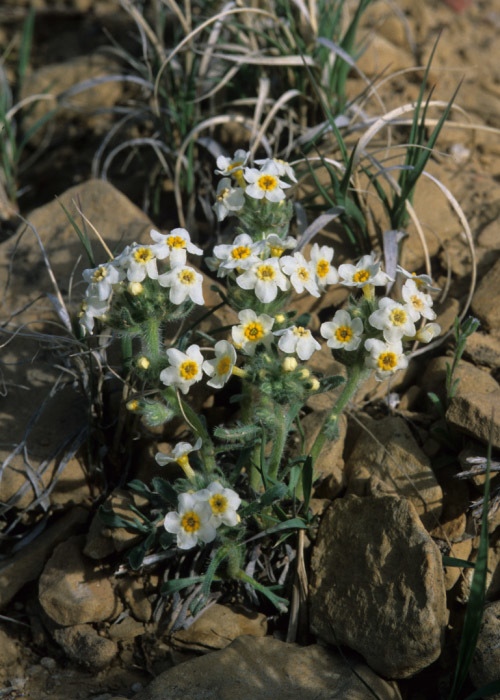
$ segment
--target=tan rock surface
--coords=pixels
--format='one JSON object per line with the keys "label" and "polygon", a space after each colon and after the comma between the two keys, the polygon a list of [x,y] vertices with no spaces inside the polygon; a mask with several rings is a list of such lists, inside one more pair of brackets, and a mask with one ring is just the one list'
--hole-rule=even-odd
{"label": "tan rock surface", "polygon": [[408,678],[429,665],[439,656],[448,617],[441,554],[421,523],[414,508],[407,501],[391,496],[367,497],[348,496],[333,502],[322,519],[311,563],[311,629],[323,640],[332,644],[344,644],[362,654],[370,666],[377,672],[388,678]]}
{"label": "tan rock surface", "polygon": [[[373,700],[373,694],[367,685],[375,691],[380,700],[400,700],[401,696],[395,685],[380,678],[364,664],[352,659],[352,670],[334,650],[324,648],[316,644],[305,647],[285,643],[270,637],[243,636],[224,649],[183,663],[163,673],[144,690],[134,696],[134,700],[176,700],[183,697],[192,700],[257,700],[276,700],[280,698],[291,700]],[[359,675],[366,685],[354,675]]]}

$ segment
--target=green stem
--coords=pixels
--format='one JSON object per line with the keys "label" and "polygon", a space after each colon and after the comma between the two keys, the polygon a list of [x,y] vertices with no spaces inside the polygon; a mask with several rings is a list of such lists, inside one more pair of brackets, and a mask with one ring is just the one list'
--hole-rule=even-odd
{"label": "green stem", "polygon": [[354,394],[361,382],[372,372],[363,365],[358,363],[348,367],[348,376],[342,392],[332,409],[330,413],[326,418],[321,429],[312,446],[310,453],[312,459],[314,463],[319,455],[327,438],[326,433],[326,429],[331,426],[333,427],[338,421],[344,409]]}
{"label": "green stem", "polygon": [[[249,471],[250,484],[253,489],[258,491],[262,483],[260,471],[260,456],[261,452],[260,447],[260,443],[256,442],[253,447],[250,459],[250,473]],[[246,423],[251,424],[253,420],[252,411],[253,404],[252,389],[252,385],[248,382],[242,380],[242,387],[243,399],[241,405],[241,413],[243,422]]]}
{"label": "green stem", "polygon": [[160,325],[159,321],[154,318],[150,318],[143,326],[143,332],[142,336],[143,342],[148,352],[151,361],[156,364],[158,361],[160,353],[160,337],[159,333]]}
{"label": "green stem", "polygon": [[123,367],[125,375],[128,371],[132,357],[132,340],[131,335],[127,334],[121,337],[122,366]]}
{"label": "green stem", "polygon": [[286,419],[286,414],[282,406],[275,404],[274,406],[276,418],[274,437],[272,450],[269,461],[269,467],[268,474],[271,479],[276,479],[284,448],[285,448],[288,431],[288,423]]}

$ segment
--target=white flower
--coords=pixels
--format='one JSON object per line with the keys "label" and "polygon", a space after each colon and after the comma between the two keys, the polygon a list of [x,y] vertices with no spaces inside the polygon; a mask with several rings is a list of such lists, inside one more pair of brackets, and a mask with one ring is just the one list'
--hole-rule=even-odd
{"label": "white flower", "polygon": [[124,272],[116,267],[113,263],[106,263],[93,269],[87,269],[83,271],[83,278],[89,285],[87,295],[91,297],[96,297],[101,301],[107,301],[111,295],[113,286],[123,280],[124,276]]}
{"label": "white flower", "polygon": [[408,360],[403,354],[401,341],[393,343],[388,343],[372,338],[365,340],[364,348],[371,354],[365,360],[367,366],[376,370],[376,375],[377,379],[382,380],[391,375],[399,369],[407,368]]}
{"label": "white flower", "polygon": [[212,542],[216,536],[216,529],[213,523],[212,510],[208,502],[197,499],[195,494],[187,493],[179,494],[178,503],[178,512],[173,511],[168,513],[165,517],[164,524],[165,529],[169,532],[177,535],[177,546],[181,549],[190,549],[198,544],[198,539],[205,543]]}
{"label": "white flower", "polygon": [[321,336],[327,340],[327,346],[333,349],[343,349],[349,351],[353,351],[357,349],[361,341],[361,337],[363,333],[363,321],[359,318],[351,318],[350,314],[344,310],[338,310],[333,317],[332,321],[323,323],[320,328]]}
{"label": "white flower", "polygon": [[125,257],[120,256],[119,261],[121,265],[125,268],[128,280],[135,282],[141,282],[147,277],[154,279],[158,279],[157,262],[157,257],[152,246],[134,244],[127,252]]}
{"label": "white flower", "polygon": [[432,286],[432,279],[429,275],[425,274],[416,275],[416,273],[411,273],[406,270],[401,266],[397,265],[396,270],[400,273],[405,277],[414,281],[421,292],[422,291],[430,291],[437,292],[441,291],[439,288]]}
{"label": "white flower", "polygon": [[157,244],[151,247],[154,253],[161,259],[160,254],[164,257],[169,257],[171,268],[179,266],[185,265],[186,261],[187,252],[198,255],[203,255],[203,250],[192,243],[188,231],[183,228],[175,228],[168,234],[162,234],[154,229],[149,233],[155,242]]}
{"label": "white flower", "polygon": [[297,240],[290,236],[283,239],[276,234],[267,234],[264,240],[271,257],[275,257],[279,258],[285,250],[295,248],[297,244]]}
{"label": "white flower", "polygon": [[201,438],[198,438],[193,447],[190,443],[184,442],[177,443],[170,456],[163,453],[158,452],[155,457],[156,461],[159,465],[163,466],[169,463],[176,462],[183,470],[189,479],[194,479],[194,472],[190,465],[188,455],[192,452],[198,450],[202,444]]}
{"label": "white flower", "polygon": [[82,302],[80,311],[78,315],[79,324],[84,332],[92,333],[94,328],[95,318],[99,318],[103,317],[109,308],[108,300],[101,300],[97,297],[90,296],[86,296]]}
{"label": "white flower", "polygon": [[336,284],[339,280],[339,275],[335,267],[331,266],[331,262],[334,254],[334,249],[328,246],[319,246],[316,242],[311,249],[311,261],[315,271],[317,284],[320,290],[324,290],[327,285]]}
{"label": "white flower", "polygon": [[353,286],[361,288],[368,284],[376,286],[381,286],[386,285],[388,281],[392,281],[386,273],[380,270],[380,263],[375,263],[374,259],[372,255],[364,255],[355,266],[350,264],[343,264],[339,266],[338,271],[341,283],[347,286]]}
{"label": "white flower", "polygon": [[241,172],[244,166],[245,166],[250,155],[250,151],[245,151],[242,149],[237,149],[233,158],[222,156],[218,157],[216,162],[217,168],[214,173],[225,176],[232,175],[230,174],[236,175],[236,173]]}
{"label": "white flower", "polygon": [[271,258],[255,263],[235,280],[242,289],[249,290],[254,289],[257,297],[261,302],[266,303],[273,301],[276,297],[278,292],[278,288],[286,292],[289,288],[289,282],[282,272],[277,258]]}
{"label": "white flower", "polygon": [[271,158],[255,160],[255,164],[263,166],[264,171],[271,163],[275,164],[278,169],[278,173],[280,177],[287,176],[292,182],[296,183],[297,181],[292,166],[287,162],[283,160],[279,159]]}
{"label": "white flower", "polygon": [[216,258],[221,261],[218,271],[218,276],[224,276],[231,270],[236,268],[241,269],[246,269],[252,265],[260,261],[259,255],[265,247],[264,241],[254,242],[248,234],[239,234],[234,240],[232,244],[224,244],[215,246],[213,251]]}
{"label": "white flower", "polygon": [[306,261],[304,257],[301,253],[296,253],[292,256],[285,256],[280,259],[280,264],[284,273],[290,276],[290,282],[297,293],[301,293],[306,290],[315,297],[319,297],[320,295],[315,279],[315,273],[312,263]]}
{"label": "white flower", "polygon": [[221,388],[230,378],[237,358],[235,349],[228,341],[222,340],[215,343],[215,358],[211,360],[204,360],[202,370],[212,378],[207,384],[215,388]]}
{"label": "white flower", "polygon": [[232,336],[236,346],[248,354],[253,355],[258,344],[262,343],[268,348],[268,350],[273,338],[271,331],[275,319],[265,314],[257,315],[253,310],[247,309],[239,312],[238,317],[242,324],[232,327]]}
{"label": "white flower", "polygon": [[218,185],[216,196],[216,201],[212,207],[214,210],[219,221],[223,221],[230,212],[242,210],[245,201],[244,190],[240,188],[233,188],[229,178],[223,178]]}
{"label": "white flower", "polygon": [[201,380],[202,374],[203,356],[202,356],[198,345],[194,344],[187,348],[186,353],[174,348],[168,349],[166,352],[170,365],[160,373],[160,379],[166,386],[177,386],[185,395],[193,384]]}
{"label": "white flower", "polygon": [[428,343],[435,337],[441,333],[441,327],[436,323],[430,323],[417,330],[415,340],[424,343]]}
{"label": "white flower", "polygon": [[300,326],[292,326],[292,327],[274,332],[274,335],[281,336],[277,346],[284,352],[289,353],[296,353],[301,360],[308,360],[316,350],[320,350],[321,346],[313,337],[310,331]]}
{"label": "white flower", "polygon": [[425,318],[432,321],[436,318],[436,314],[432,308],[433,301],[430,295],[423,292],[416,283],[414,279],[408,279],[402,289],[402,295],[404,300],[409,306],[413,308],[416,313]]}
{"label": "white flower", "polygon": [[245,168],[244,173],[244,178],[249,184],[246,189],[246,193],[251,197],[257,199],[266,199],[271,202],[275,203],[285,199],[285,194],[282,188],[288,188],[290,185],[279,179],[279,170],[276,164],[270,162],[265,169],[258,170],[254,168]]}
{"label": "white flower", "polygon": [[208,503],[211,509],[212,515],[212,523],[216,529],[221,523],[230,526],[234,526],[238,524],[239,518],[236,512],[241,503],[241,499],[235,491],[231,489],[223,487],[219,482],[216,481],[211,483],[208,487],[195,493],[194,497],[202,503]]}
{"label": "white flower", "polygon": [[179,266],[159,276],[158,281],[162,287],[170,287],[169,298],[172,303],[178,305],[184,302],[188,297],[196,304],[203,305],[204,301],[202,289],[202,285],[203,279],[202,275],[189,266]]}
{"label": "white flower", "polygon": [[387,297],[383,297],[379,302],[379,309],[371,314],[368,320],[371,325],[377,329],[382,330],[384,338],[388,343],[397,342],[404,336],[413,337],[416,332],[414,323],[419,317],[418,313],[409,304],[403,305]]}

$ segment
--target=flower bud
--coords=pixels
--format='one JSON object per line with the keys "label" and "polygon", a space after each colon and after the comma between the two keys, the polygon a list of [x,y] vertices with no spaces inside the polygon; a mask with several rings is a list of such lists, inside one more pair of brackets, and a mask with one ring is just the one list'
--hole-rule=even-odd
{"label": "flower bud", "polygon": [[140,295],[143,291],[143,285],[139,282],[130,282],[128,285],[128,290],[131,295],[135,296]]}
{"label": "flower bud", "polygon": [[280,313],[276,315],[275,318],[276,323],[281,324],[285,322],[286,320],[286,316],[282,313]]}
{"label": "flower bud", "polygon": [[309,382],[309,390],[313,392],[317,391],[320,387],[320,383],[318,379],[315,377],[311,377],[310,381]]}
{"label": "flower bud", "polygon": [[146,356],[142,356],[137,359],[137,367],[143,370],[147,370],[149,368],[150,364],[149,360]]}
{"label": "flower bud", "polygon": [[132,412],[136,412],[139,408],[139,401],[135,399],[128,401],[126,405],[127,410],[131,411]]}
{"label": "flower bud", "polygon": [[289,356],[284,359],[281,366],[283,371],[286,372],[292,372],[296,369],[298,365],[297,361],[294,356]]}
{"label": "flower bud", "polygon": [[299,370],[299,377],[303,379],[308,379],[306,378],[310,377],[310,370],[304,367]]}

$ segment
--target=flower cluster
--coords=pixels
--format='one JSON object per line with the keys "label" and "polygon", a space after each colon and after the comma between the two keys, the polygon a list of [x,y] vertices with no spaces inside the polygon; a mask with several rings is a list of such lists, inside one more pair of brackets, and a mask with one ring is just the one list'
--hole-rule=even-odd
{"label": "flower cluster", "polygon": [[242,500],[234,490],[223,487],[218,481],[214,481],[205,488],[195,492],[183,493],[178,496],[178,510],[169,512],[165,517],[164,524],[166,531],[176,535],[177,539],[177,546],[181,549],[190,549],[197,545],[199,539],[203,543],[212,542],[216,536],[216,530],[222,525],[233,527],[239,523],[239,516],[236,512]]}
{"label": "flower cluster", "polygon": [[[126,292],[132,297],[147,297],[146,291],[152,280],[156,291],[158,285],[167,290],[170,303],[176,306],[181,305],[187,300],[200,305],[204,303],[202,288],[202,275],[193,268],[187,265],[187,253],[200,255],[204,252],[191,242],[190,235],[184,228],[176,228],[168,234],[163,234],[153,229],[150,233],[154,243],[150,245],[134,244],[125,248],[120,255],[109,262],[83,272],[84,279],[88,284],[79,316],[79,322],[84,332],[93,333],[95,318],[107,320],[114,296]],[[169,268],[160,274],[158,269],[158,261],[164,261]]]}

